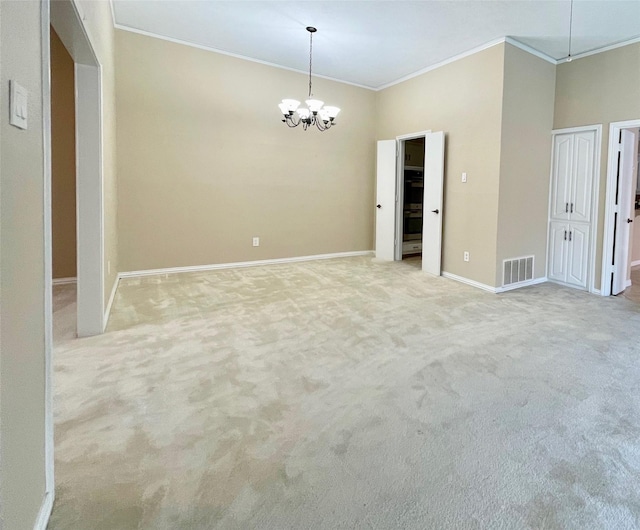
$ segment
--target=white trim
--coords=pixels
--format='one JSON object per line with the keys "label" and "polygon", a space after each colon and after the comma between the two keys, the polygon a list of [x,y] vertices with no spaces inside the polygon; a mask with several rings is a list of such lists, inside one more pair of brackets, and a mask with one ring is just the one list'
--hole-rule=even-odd
{"label": "white trim", "polygon": [[[572,60],[575,60],[594,55],[626,46],[640,42],[640,36],[638,36],[633,38],[603,47],[597,48],[577,54],[572,56]],[[557,60],[557,64],[563,64],[567,62],[567,57]]]}
{"label": "white trim", "polygon": [[554,65],[558,65],[558,60],[526,44],[521,42],[510,36],[505,37],[505,42],[510,44],[541,59]]}
{"label": "white trim", "polygon": [[630,267],[634,267],[640,265],[640,260],[634,260],[636,261],[631,261],[630,266]]}
{"label": "white trim", "polygon": [[441,274],[442,277],[456,281],[491,293],[496,294],[514,290],[521,288],[540,284],[549,281],[546,277],[535,278],[527,281],[514,284],[504,287],[492,287],[488,285],[457,275],[444,271]]}
{"label": "white trim", "polygon": [[117,27],[116,22],[115,11],[114,4],[113,0],[109,0],[110,9],[113,27],[115,28]]}
{"label": "white trim", "polygon": [[76,184],[77,206],[76,226],[77,238],[77,274],[78,280],[77,303],[77,330],[80,337],[101,334],[104,327],[104,217],[103,140],[102,68],[100,64],[88,65],[75,63],[76,96]]}
{"label": "white trim", "polygon": [[[548,276],[549,246],[549,223],[551,219],[551,201],[552,189],[554,156],[553,137],[559,134],[563,134],[590,131],[595,131],[594,162],[591,203],[591,217],[589,223],[590,230],[589,267],[586,290],[591,293],[595,294],[600,292],[595,285],[596,256],[599,214],[599,195],[601,172],[602,128],[602,124],[591,125],[565,128],[552,130],[552,146],[550,176],[549,201],[547,235],[547,258],[546,273]],[[604,267],[600,276],[604,277]]]}
{"label": "white trim", "polygon": [[371,255],[375,252],[371,250],[365,251],[357,251],[325,254],[294,257],[227,263],[167,268],[142,270],[123,272],[118,273],[118,279],[136,277],[180,273],[194,272],[235,268],[240,268],[269,265],[299,262],[329,259]]}
{"label": "white trim", "polygon": [[44,199],[43,216],[44,278],[44,387],[44,453],[45,495],[34,528],[38,530],[46,530],[53,505],[55,493],[54,462],[53,373],[53,321],[52,280],[52,230],[51,139],[51,89],[50,66],[50,4],[48,0],[41,0],[41,54],[43,157],[43,191]]}
{"label": "white trim", "polygon": [[52,283],[54,286],[57,285],[73,284],[77,283],[77,278],[75,277],[68,277],[64,278],[57,278],[53,279]]}
{"label": "white trim", "polygon": [[484,44],[461,53],[412,73],[390,82],[379,86],[374,90],[378,91],[383,90],[414,78],[462,59],[488,49],[505,42],[507,38],[503,37],[488,42]]}
{"label": "white trim", "polygon": [[592,125],[580,126],[574,127],[570,127],[559,129],[555,129],[551,131],[552,136],[555,136],[557,134],[563,134],[588,131],[596,129],[602,129],[602,124],[594,124]]}
{"label": "white trim", "polygon": [[497,287],[495,290],[496,293],[500,293],[509,291],[525,287],[536,285],[547,282],[549,280],[545,277],[541,277],[539,278],[534,278],[534,279],[521,282],[502,287]]}
{"label": "white trim", "polygon": [[486,291],[494,294],[497,293],[497,289],[488,285],[460,276],[444,271],[442,271],[441,276],[448,279],[452,280]]}
{"label": "white trim", "polygon": [[49,522],[50,516],[52,512],[54,501],[54,496],[53,492],[46,492],[33,528],[36,530],[46,530]]}
{"label": "white trim", "polygon": [[[155,38],[169,42],[220,54],[276,68],[303,74],[307,76],[309,72],[250,57],[226,51],[208,46],[190,42],[131,27],[118,23],[114,23],[114,27],[117,29],[130,32],[149,37]],[[314,72],[314,78],[320,78],[369,90],[376,91],[377,89],[373,87],[318,74]]]}
{"label": "white trim", "polygon": [[103,326],[103,333],[106,329],[110,316],[112,307],[120,279],[119,275],[115,278],[109,299],[104,313]]}
{"label": "white trim", "polygon": [[625,288],[627,288],[631,286],[632,286],[632,281],[631,279],[627,279],[625,283]]}
{"label": "white trim", "polygon": [[[313,76],[336,82],[374,91],[380,91],[409,80],[500,44],[507,43],[556,66],[567,62],[567,58],[556,59],[510,36],[505,36],[485,43],[402,77],[375,87],[352,82],[333,77],[316,74]],[[194,43],[117,23],[113,4],[113,0],[109,0],[114,28],[162,40],[224,55],[298,73],[307,74],[305,71],[250,57],[199,44]],[[582,58],[640,42],[640,36],[621,42],[591,50],[572,56],[572,61]]]}
{"label": "white trim", "polygon": [[610,274],[613,270],[611,264],[613,257],[613,219],[615,212],[615,208],[613,202],[615,197],[617,160],[615,145],[617,144],[617,137],[620,129],[640,127],[640,119],[635,120],[628,120],[616,122],[611,122],[609,126],[609,137],[606,186],[603,241],[601,282],[600,291],[602,296],[611,296],[611,287]]}
{"label": "white trim", "polygon": [[596,145],[592,193],[592,207],[591,230],[591,250],[590,271],[588,277],[588,291],[593,294],[596,294],[597,289],[595,285],[596,259],[599,214],[600,193],[601,167],[602,137],[602,124],[595,125],[596,133]]}

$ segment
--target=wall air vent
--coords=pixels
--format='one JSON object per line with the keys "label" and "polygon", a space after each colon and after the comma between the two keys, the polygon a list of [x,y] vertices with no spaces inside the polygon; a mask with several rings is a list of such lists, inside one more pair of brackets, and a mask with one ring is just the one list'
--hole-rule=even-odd
{"label": "wall air vent", "polygon": [[503,287],[521,283],[527,282],[533,279],[534,261],[534,256],[523,257],[503,260]]}

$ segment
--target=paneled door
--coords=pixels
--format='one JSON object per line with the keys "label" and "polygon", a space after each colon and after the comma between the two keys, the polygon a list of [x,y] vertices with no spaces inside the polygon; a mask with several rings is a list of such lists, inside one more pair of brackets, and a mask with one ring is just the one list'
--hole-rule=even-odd
{"label": "paneled door", "polygon": [[443,205],[444,152],[445,140],[444,131],[426,133],[425,138],[424,192],[423,205],[422,267],[423,271],[439,276],[441,272],[441,257]]}
{"label": "paneled door", "polygon": [[387,261],[394,261],[395,246],[396,192],[396,180],[397,154],[396,140],[383,140],[377,142],[377,176],[376,188],[377,192],[376,199],[376,225],[375,252],[376,258]]}

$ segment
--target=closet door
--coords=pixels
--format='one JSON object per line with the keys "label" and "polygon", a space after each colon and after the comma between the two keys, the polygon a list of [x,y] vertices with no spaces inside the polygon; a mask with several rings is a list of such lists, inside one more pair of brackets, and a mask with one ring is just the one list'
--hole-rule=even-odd
{"label": "closet door", "polygon": [[596,135],[595,131],[584,131],[586,132],[575,133],[572,180],[571,185],[570,202],[570,218],[572,222],[590,222],[592,195],[592,186],[594,170],[595,152],[595,141]]}
{"label": "closet door", "polygon": [[582,288],[586,288],[587,284],[588,272],[589,231],[589,225],[583,224],[571,224],[569,227],[569,236],[567,258],[568,265],[567,268],[567,283]]}
{"label": "closet door", "polygon": [[565,282],[567,278],[567,248],[569,227],[565,222],[556,222],[552,221],[550,224],[549,245],[548,278],[557,281]]}
{"label": "closet door", "polygon": [[574,141],[573,134],[559,134],[554,137],[553,154],[552,179],[551,184],[551,204],[550,217],[554,219],[568,219],[571,187],[571,178],[574,159],[574,151],[573,147]]}
{"label": "closet door", "polygon": [[396,208],[396,140],[391,140],[377,141],[377,181],[376,226],[375,251],[377,260],[394,261],[395,255],[395,230]]}

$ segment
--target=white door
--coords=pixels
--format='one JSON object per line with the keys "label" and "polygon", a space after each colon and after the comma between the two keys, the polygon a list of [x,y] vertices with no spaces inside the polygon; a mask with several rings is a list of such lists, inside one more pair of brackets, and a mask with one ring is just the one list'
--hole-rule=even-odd
{"label": "white door", "polygon": [[441,253],[443,202],[444,154],[445,136],[443,131],[425,134],[424,182],[423,217],[422,252],[422,270],[431,274],[439,276],[441,272]]}
{"label": "white door", "polygon": [[574,134],[574,149],[573,164],[574,168],[569,201],[569,210],[571,222],[590,222],[590,217],[592,197],[592,189],[594,165],[596,133],[592,130]]}
{"label": "white door", "polygon": [[551,208],[550,217],[556,219],[568,219],[570,187],[573,159],[573,134],[558,134],[554,136],[553,153],[553,159],[551,199]]}
{"label": "white door", "polygon": [[634,218],[629,197],[633,193],[632,182],[634,172],[635,144],[635,135],[632,131],[622,129],[621,134],[621,149],[618,173],[618,211],[615,232],[614,274],[613,278],[612,295],[620,294],[626,287],[626,282],[628,274],[628,270],[630,231],[630,222]]}
{"label": "white door", "polygon": [[561,222],[551,221],[549,229],[549,257],[548,278],[553,280],[565,282],[567,278],[567,272],[566,268],[567,262],[567,255],[566,257],[569,228],[565,222]]}
{"label": "white door", "polygon": [[570,224],[569,229],[567,259],[567,283],[578,287],[587,288],[588,268],[589,236],[589,224]]}
{"label": "white door", "polygon": [[394,261],[395,239],[396,187],[396,140],[383,140],[377,142],[377,178],[376,215],[376,235],[375,252],[376,258],[387,261]]}

